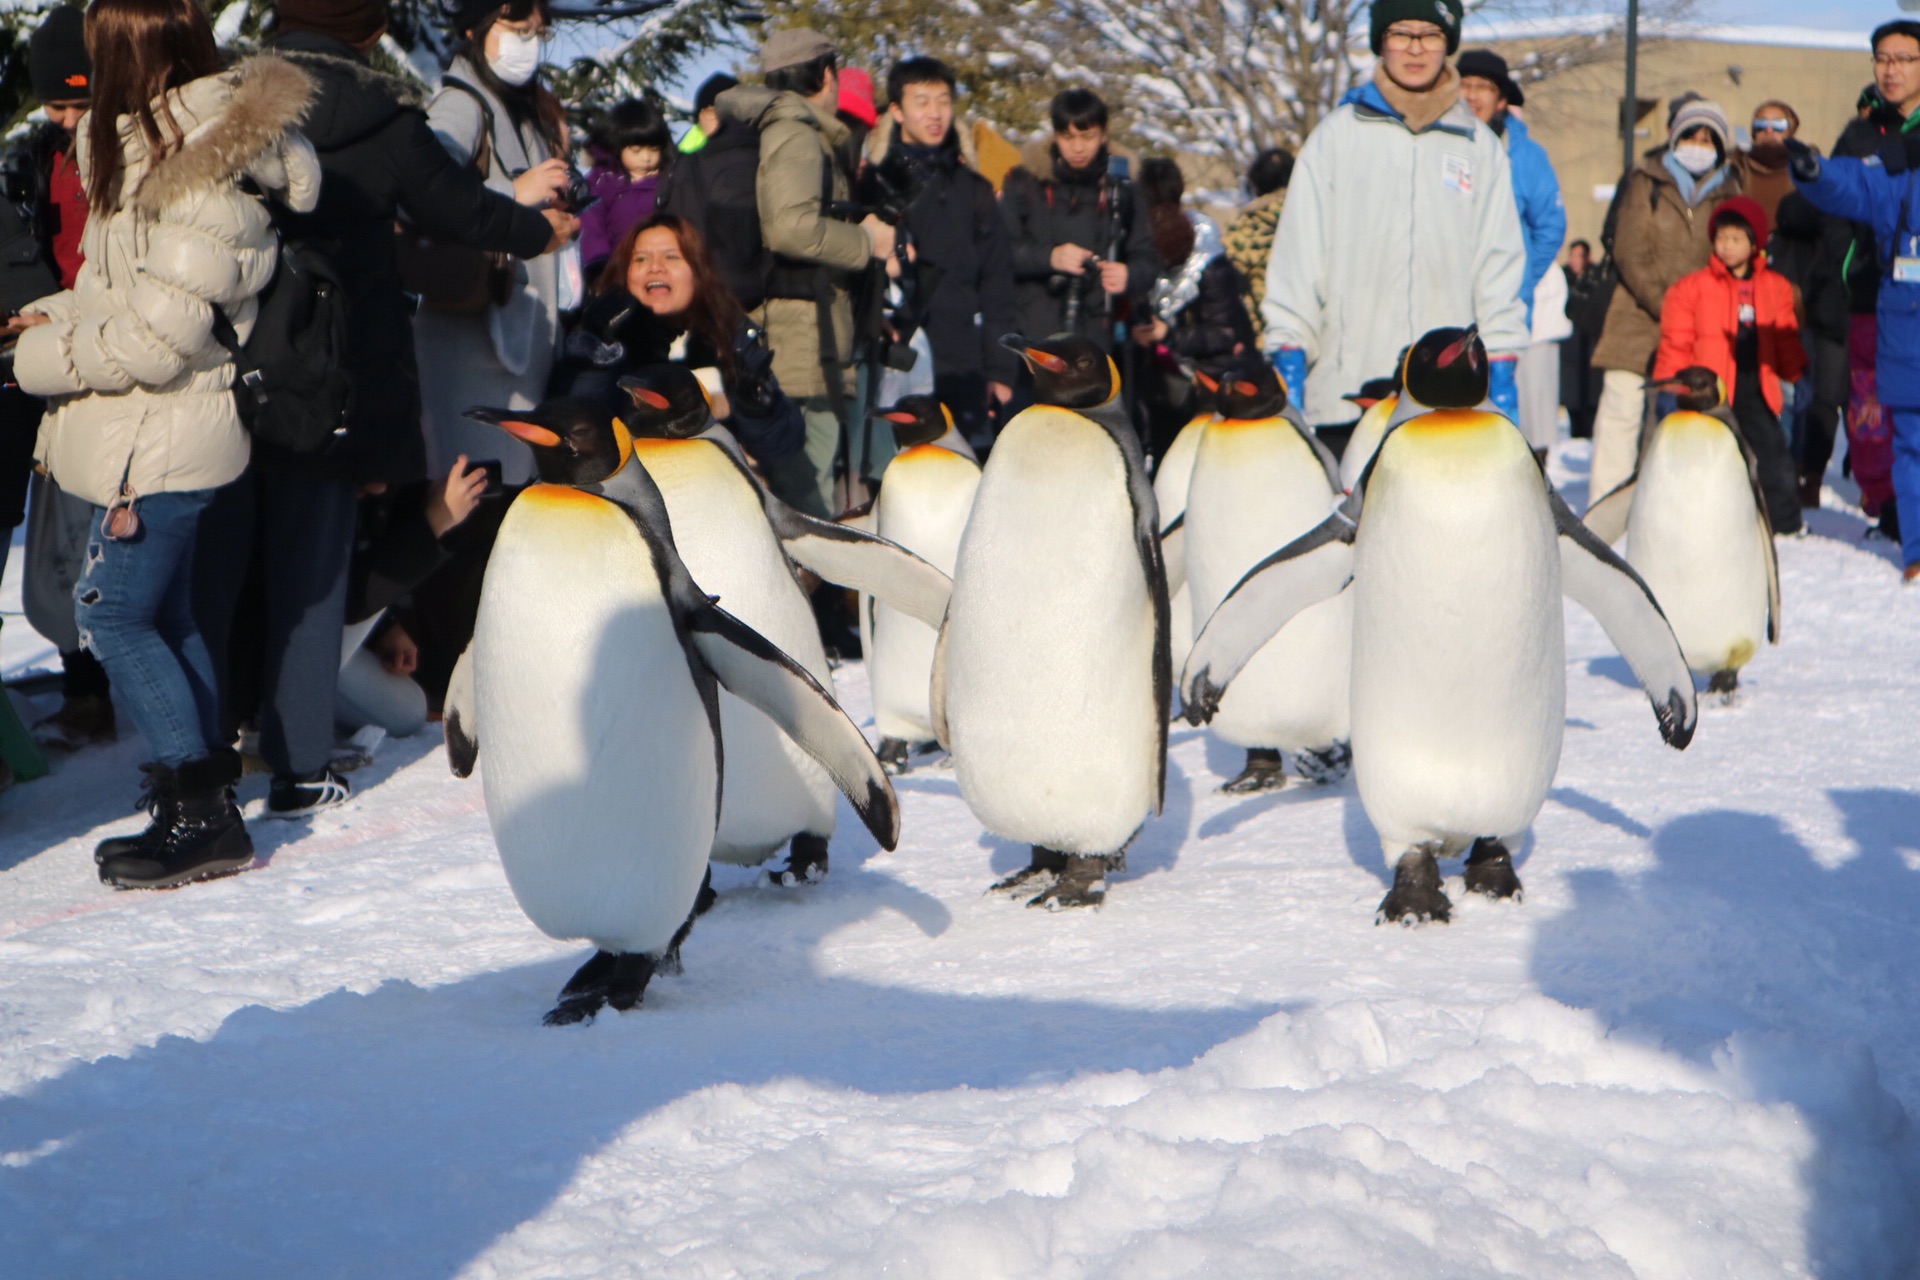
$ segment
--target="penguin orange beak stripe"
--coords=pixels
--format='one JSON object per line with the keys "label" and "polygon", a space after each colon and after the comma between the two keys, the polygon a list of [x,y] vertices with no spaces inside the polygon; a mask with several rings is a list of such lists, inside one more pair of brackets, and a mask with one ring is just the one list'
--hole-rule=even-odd
{"label": "penguin orange beak stripe", "polygon": [[900,425],[912,425],[916,420],[911,412],[886,412],[882,415],[887,421]]}
{"label": "penguin orange beak stripe", "polygon": [[533,423],[518,420],[504,419],[496,424],[513,436],[531,445],[538,447],[558,447],[561,443],[561,437],[549,429]]}
{"label": "penguin orange beak stripe", "polygon": [[643,387],[634,386],[627,389],[637,403],[643,404],[657,411],[666,411],[670,406],[670,402],[666,397],[653,390]]}
{"label": "penguin orange beak stripe", "polygon": [[1196,370],[1194,377],[1209,393],[1217,393],[1220,388],[1220,383],[1202,371]]}
{"label": "penguin orange beak stripe", "polygon": [[1460,339],[1443,349],[1436,360],[1441,367],[1450,366],[1469,350],[1473,341],[1477,336],[1477,325],[1468,328]]}
{"label": "penguin orange beak stripe", "polygon": [[1054,374],[1064,373],[1068,367],[1067,361],[1061,357],[1033,347],[1028,347],[1023,349],[1025,357],[1034,364]]}
{"label": "penguin orange beak stripe", "polygon": [[1246,381],[1236,381],[1233,385],[1233,391],[1242,396],[1251,397],[1258,394],[1259,389],[1257,385]]}

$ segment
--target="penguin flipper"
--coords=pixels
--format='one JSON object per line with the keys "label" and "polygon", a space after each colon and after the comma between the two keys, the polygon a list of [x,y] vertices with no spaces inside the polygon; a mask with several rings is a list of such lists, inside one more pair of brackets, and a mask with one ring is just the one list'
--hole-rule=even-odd
{"label": "penguin flipper", "polygon": [[1779,644],[1781,617],[1781,599],[1777,555],[1770,512],[1761,479],[1758,458],[1730,413],[1713,414],[1725,423],[1737,442],[1744,460],[1755,505],[1758,533],[1763,547],[1768,591],[1768,639],[1771,644]]}
{"label": "penguin flipper", "polygon": [[1351,497],[1316,527],[1255,565],[1223,599],[1194,641],[1181,682],[1184,714],[1191,724],[1204,724],[1211,719],[1228,685],[1256,652],[1296,615],[1312,605],[1338,595],[1352,579],[1353,548],[1359,503]]}
{"label": "penguin flipper", "polygon": [[1332,491],[1336,494],[1344,492],[1345,487],[1341,477],[1340,463],[1331,450],[1306,421],[1299,411],[1290,405],[1282,412],[1282,416],[1294,427],[1322,465]]}
{"label": "penguin flipper", "polygon": [[769,520],[788,557],[827,581],[868,593],[936,629],[942,624],[952,587],[950,578],[928,562],[895,543],[863,529],[816,519],[792,508],[763,490],[762,494]]}
{"label": "penguin flipper", "polygon": [[931,720],[936,739],[942,748],[951,751],[950,738],[946,715],[947,653],[948,628],[943,617],[938,633],[930,675],[929,698]]}
{"label": "penguin flipper", "polygon": [[1678,750],[1690,744],[1697,724],[1697,705],[1692,676],[1668,620],[1642,577],[1573,515],[1563,500],[1548,486],[1547,491],[1557,525],[1564,593],[1592,614],[1630,665],[1651,700],[1664,741]]}
{"label": "penguin flipper", "polygon": [[471,775],[479,754],[479,739],[477,709],[473,672],[473,647],[471,642],[460,656],[452,671],[444,701],[443,724],[450,768],[455,776],[465,778]]}
{"label": "penguin flipper", "polygon": [[1160,532],[1160,551],[1165,570],[1169,598],[1175,596],[1186,584],[1187,575],[1184,549],[1185,531],[1185,514],[1184,510]]}
{"label": "penguin flipper", "polygon": [[1638,479],[1637,469],[1632,476],[1591,504],[1582,519],[1583,523],[1600,541],[1609,546],[1617,545],[1627,530],[1633,495]]}
{"label": "penguin flipper", "polygon": [[823,767],[883,848],[895,849],[900,833],[900,809],[889,779],[867,741],[830,694],[813,676],[759,633],[719,607],[712,605],[689,612],[685,622],[695,650],[725,689],[765,714]]}

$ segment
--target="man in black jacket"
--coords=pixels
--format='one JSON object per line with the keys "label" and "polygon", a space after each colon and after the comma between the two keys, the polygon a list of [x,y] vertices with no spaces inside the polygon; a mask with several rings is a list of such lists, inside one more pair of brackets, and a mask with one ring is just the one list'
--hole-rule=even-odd
{"label": "man in black jacket", "polygon": [[1111,344],[1111,319],[1106,298],[1111,297],[1117,312],[1125,299],[1144,298],[1160,270],[1142,196],[1134,182],[1117,182],[1109,176],[1108,111],[1105,103],[1088,89],[1068,89],[1052,101],[1051,176],[1042,179],[1017,169],[1007,179],[1001,204],[1010,234],[1021,332],[1042,335],[1070,330],[1104,345]]}
{"label": "man in black jacket", "polygon": [[906,311],[925,331],[933,353],[935,394],[950,410],[961,433],[982,453],[992,444],[991,407],[1009,402],[1021,362],[997,340],[1017,327],[1014,285],[1007,235],[991,183],[964,163],[954,122],[955,76],[945,63],[925,56],[896,63],[887,76],[891,141],[881,159],[869,169],[871,203],[910,201],[900,224],[913,255]]}
{"label": "man in black jacket", "polygon": [[[566,243],[579,225],[570,214],[522,206],[486,188],[477,172],[456,163],[430,130],[415,87],[373,70],[365,59],[387,28],[386,0],[281,0],[273,49],[313,76],[317,94],[302,127],[322,163],[323,184],[317,209],[305,216],[282,215],[282,233],[321,248],[339,272],[349,301],[349,365],[355,388],[342,444],[319,455],[292,456],[256,442],[248,474],[221,492],[203,518],[198,594],[202,625],[222,678],[251,664],[231,661],[227,644],[250,561],[257,564],[262,610],[238,628],[259,651],[260,752],[274,774],[268,805],[274,816],[298,816],[345,801],[349,788],[331,769],[334,700],[358,491],[424,480],[425,456],[409,309],[397,267],[394,226],[398,211],[421,230],[444,239],[530,259]],[[244,711],[228,697],[228,716]]]}

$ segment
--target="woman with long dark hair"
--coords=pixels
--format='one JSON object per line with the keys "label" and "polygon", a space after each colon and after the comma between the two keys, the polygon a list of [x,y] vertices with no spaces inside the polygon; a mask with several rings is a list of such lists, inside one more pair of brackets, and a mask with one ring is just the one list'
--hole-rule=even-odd
{"label": "woman with long dark hair", "polygon": [[315,207],[320,177],[313,151],[295,129],[313,92],[308,76],[279,58],[255,57],[223,71],[207,21],[196,0],[94,0],[84,30],[94,70],[92,111],[84,123],[83,168],[91,212],[81,241],[85,259],[72,288],[27,307],[14,369],[24,390],[53,399],[40,434],[39,456],[60,488],[93,504],[93,527],[76,596],[76,618],[83,644],[99,658],[152,751],[145,787],[152,825],[139,836],[106,841],[97,850],[102,881],[121,887],[164,887],[243,868],[252,860],[252,845],[227,789],[238,776],[238,757],[221,738],[214,671],[190,605],[198,517],[215,490],[240,476],[251,452],[231,392],[234,367],[213,334],[217,308],[245,338],[278,260],[276,240],[265,205],[244,183],[298,212]]}
{"label": "woman with long dark hair", "polygon": [[632,368],[673,360],[701,371],[713,397],[715,413],[770,478],[798,461],[806,429],[798,405],[785,395],[773,374],[771,352],[727,286],[700,231],[674,214],[657,214],[632,229],[617,246],[594,284],[594,297],[569,345],[560,389],[603,401],[616,410],[627,406],[616,380]]}
{"label": "woman with long dark hair", "polygon": [[[577,253],[564,251],[530,260],[499,260],[472,268],[487,275],[487,288],[476,304],[424,305],[414,319],[429,474],[445,474],[456,455],[501,459],[507,485],[524,485],[534,477],[532,452],[524,445],[462,416],[474,404],[529,409],[541,399],[557,356],[561,311],[582,301]],[[547,0],[465,0],[454,17],[459,40],[428,113],[431,126],[457,162],[478,168],[489,187],[533,208],[562,204],[569,180],[569,131],[564,108],[541,80],[542,47],[551,37]]]}

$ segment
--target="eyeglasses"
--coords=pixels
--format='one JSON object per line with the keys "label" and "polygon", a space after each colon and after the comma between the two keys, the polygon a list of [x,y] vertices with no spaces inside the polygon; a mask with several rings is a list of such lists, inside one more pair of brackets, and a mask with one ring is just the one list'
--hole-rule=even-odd
{"label": "eyeglasses", "polygon": [[537,20],[531,18],[518,23],[503,20],[496,23],[499,28],[520,36],[535,36],[542,44],[550,43],[556,38],[557,32],[551,25],[540,25],[536,30],[532,24]]}
{"label": "eyeglasses", "polygon": [[1436,28],[1431,28],[1426,30],[1416,31],[1409,31],[1401,29],[1390,29],[1385,33],[1384,42],[1385,46],[1400,52],[1419,48],[1444,46],[1447,40],[1447,33]]}
{"label": "eyeglasses", "polygon": [[1877,68],[1898,67],[1906,67],[1920,61],[1920,55],[1877,53],[1873,55],[1873,63]]}
{"label": "eyeglasses", "polygon": [[1776,132],[1786,133],[1791,126],[1789,121],[1781,119],[1757,119],[1752,122],[1752,128],[1757,131]]}

